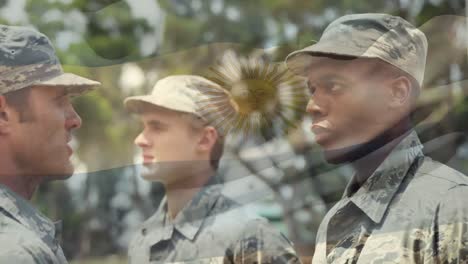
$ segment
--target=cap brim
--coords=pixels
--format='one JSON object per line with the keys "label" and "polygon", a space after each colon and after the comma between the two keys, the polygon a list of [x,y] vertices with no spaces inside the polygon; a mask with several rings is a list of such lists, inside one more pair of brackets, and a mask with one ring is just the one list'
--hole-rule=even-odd
{"label": "cap brim", "polygon": [[135,96],[129,97],[124,100],[124,105],[127,110],[134,113],[139,113],[141,110],[141,106],[146,105],[151,105],[169,110],[181,112],[197,114],[188,109],[181,107],[176,107],[177,104],[169,102],[163,103],[159,102],[155,102],[154,98],[152,96],[148,95],[143,95],[141,96]]}
{"label": "cap brim", "polygon": [[127,110],[134,113],[137,113],[140,106],[144,104],[148,104],[155,105],[148,96],[131,96],[133,97],[129,97],[124,100],[124,105]]}
{"label": "cap brim", "polygon": [[60,75],[47,80],[48,81],[43,81],[33,84],[36,85],[47,86],[56,87],[54,86],[66,87],[69,91],[69,93],[75,94],[79,95],[91,90],[94,90],[96,86],[102,85],[97,81],[92,80],[70,73],[64,73]]}
{"label": "cap brim", "polygon": [[306,76],[309,68],[314,58],[331,57],[339,57],[343,59],[355,59],[359,57],[366,57],[368,56],[363,56],[364,52],[363,51],[347,52],[342,51],[349,49],[346,47],[342,47],[335,45],[331,46],[326,43],[319,43],[291,53],[286,57],[285,61],[287,68],[297,75]]}

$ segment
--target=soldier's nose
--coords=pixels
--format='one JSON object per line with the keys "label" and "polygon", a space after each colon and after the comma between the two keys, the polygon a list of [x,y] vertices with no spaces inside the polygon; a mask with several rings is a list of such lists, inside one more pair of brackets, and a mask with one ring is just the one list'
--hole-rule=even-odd
{"label": "soldier's nose", "polygon": [[67,130],[77,129],[81,127],[82,123],[82,119],[81,118],[73,107],[74,106],[70,106],[70,109],[67,114],[66,121],[65,125]]}
{"label": "soldier's nose", "polygon": [[317,103],[316,99],[310,98],[307,105],[306,110],[306,112],[310,113],[312,116],[312,118],[318,118],[325,115],[325,108]]}
{"label": "soldier's nose", "polygon": [[150,145],[149,142],[144,135],[144,133],[142,132],[135,138],[134,142],[135,146],[136,144],[137,146],[142,148],[147,147]]}

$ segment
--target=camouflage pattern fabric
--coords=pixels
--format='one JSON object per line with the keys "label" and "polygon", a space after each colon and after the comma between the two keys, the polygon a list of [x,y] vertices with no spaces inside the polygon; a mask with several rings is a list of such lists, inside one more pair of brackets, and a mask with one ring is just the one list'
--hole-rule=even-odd
{"label": "camouflage pattern fabric", "polygon": [[404,138],[370,177],[355,193],[351,193],[353,178],[347,188],[343,197],[326,215],[318,231],[316,248],[312,263],[426,263],[468,263],[468,203],[466,203],[468,195],[468,177],[450,168],[423,155],[422,146],[416,133],[413,131]]}
{"label": "camouflage pattern fabric", "polygon": [[221,194],[222,185],[216,184],[205,186],[177,216],[174,221],[170,220],[167,214],[167,203],[165,198],[156,213],[144,223],[132,240],[129,247],[129,262],[137,264],[152,263],[300,263],[294,251],[291,242],[279,232],[269,225],[267,221],[261,217],[248,215],[234,202]]}
{"label": "camouflage pattern fabric", "polygon": [[365,14],[355,14],[342,16],[331,23],[327,26],[318,42],[303,49],[295,51],[287,56],[286,61],[288,68],[297,74],[306,76],[308,74],[309,66],[315,56],[347,56],[363,58],[375,58],[386,62],[407,73],[413,77],[421,86],[423,82],[426,60],[428,46],[427,39],[423,32],[416,28],[401,17],[385,14],[367,13]]}
{"label": "camouflage pattern fabric", "polygon": [[15,90],[32,85],[39,80],[46,80],[61,74],[62,70],[60,64],[56,58],[51,44],[48,38],[44,35],[31,29],[19,27],[0,25],[0,94]]}
{"label": "camouflage pattern fabric", "polygon": [[81,94],[92,89],[92,87],[101,83],[70,73],[64,73],[54,48],[47,36],[33,29],[26,27],[0,25],[0,95],[11,92],[34,85],[55,86],[65,86],[71,94]]}
{"label": "camouflage pattern fabric", "polygon": [[0,263],[29,264],[59,264],[68,263],[59,244],[59,240],[61,228],[61,222],[54,223],[44,216],[27,201],[4,186],[0,184]]}

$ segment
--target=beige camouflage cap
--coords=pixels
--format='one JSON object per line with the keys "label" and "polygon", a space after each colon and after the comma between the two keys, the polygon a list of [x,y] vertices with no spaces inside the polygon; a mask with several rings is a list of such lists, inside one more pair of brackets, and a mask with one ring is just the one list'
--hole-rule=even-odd
{"label": "beige camouflage cap", "polygon": [[101,83],[70,73],[64,73],[50,40],[43,34],[30,28],[13,26],[0,25],[0,94],[18,90],[27,87],[34,85],[48,86],[52,87],[59,86],[68,88],[70,93],[76,94],[80,94],[91,89]]}
{"label": "beige camouflage cap", "polygon": [[124,100],[124,104],[127,109],[132,112],[138,112],[139,107],[143,104],[150,104],[171,110],[193,114],[211,123],[216,119],[222,118],[219,114],[222,107],[230,104],[230,97],[227,91],[215,83],[203,77],[194,75],[173,75],[159,80],[154,86],[151,94],[147,95],[129,97]]}
{"label": "beige camouflage cap", "polygon": [[424,33],[400,17],[383,14],[366,13],[368,14],[361,14],[347,15],[339,18],[331,23],[324,31],[319,41],[315,44],[289,54],[286,59],[286,64],[289,69],[299,75],[306,75],[308,68],[314,56],[324,56],[331,55],[346,56],[366,58],[376,58],[384,61],[411,75],[421,86],[423,82],[428,43]]}

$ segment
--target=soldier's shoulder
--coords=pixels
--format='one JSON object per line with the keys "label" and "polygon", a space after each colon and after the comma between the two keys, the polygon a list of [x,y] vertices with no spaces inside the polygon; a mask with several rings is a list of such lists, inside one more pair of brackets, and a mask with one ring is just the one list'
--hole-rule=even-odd
{"label": "soldier's shoulder", "polygon": [[429,207],[433,207],[440,202],[443,197],[457,195],[457,189],[466,189],[468,186],[468,176],[446,165],[432,159],[428,157],[424,157],[419,167],[415,172],[415,173],[406,179],[404,184],[405,188],[399,188],[401,193],[407,199],[403,199],[409,203],[420,203],[425,204]]}
{"label": "soldier's shoulder", "polygon": [[[0,263],[52,263],[54,254],[50,249],[33,230],[31,230],[8,215],[4,211],[0,210]],[[4,262],[3,260],[9,260],[8,262]]]}
{"label": "soldier's shoulder", "polygon": [[262,221],[266,221],[266,219],[254,213],[248,208],[248,204],[242,204],[223,194],[221,194],[217,200],[212,210],[212,214],[217,215],[222,215],[229,216],[227,219],[235,218],[235,221],[243,226],[245,226],[252,222]]}
{"label": "soldier's shoulder", "polygon": [[236,242],[237,247],[237,256],[243,256],[243,261],[237,261],[244,263],[248,262],[249,263],[254,260],[258,260],[261,256],[261,263],[300,263],[298,258],[294,249],[294,245],[284,234],[271,224],[270,224],[268,220],[262,217],[251,217],[245,221],[239,238]]}
{"label": "soldier's shoulder", "polygon": [[428,157],[425,157],[421,165],[417,171],[415,176],[415,180],[421,184],[429,185],[439,189],[441,193],[448,191],[453,188],[459,186],[463,186],[468,185],[468,176],[446,165],[432,159]]}
{"label": "soldier's shoulder", "polygon": [[12,234],[16,234],[24,236],[33,236],[36,234],[31,230],[30,230],[25,226],[12,217],[12,216],[1,208],[0,209],[0,237]]}
{"label": "soldier's shoulder", "polygon": [[246,224],[243,231],[244,237],[261,237],[268,240],[276,240],[276,243],[287,245],[292,245],[293,243],[279,230],[274,226],[266,219],[262,217],[256,218],[251,218]]}
{"label": "soldier's shoulder", "polygon": [[210,228],[215,228],[218,226],[224,229],[227,227],[235,233],[238,234],[252,233],[257,232],[260,230],[269,230],[272,228],[267,219],[249,210],[249,205],[241,204],[224,195],[220,195],[213,209],[210,214],[210,219],[215,220],[210,224]]}
{"label": "soldier's shoulder", "polygon": [[0,236],[0,263],[13,263],[17,264],[26,263],[31,264],[29,263],[44,264],[55,263],[54,260],[55,259],[54,255],[46,246],[39,243],[33,243],[36,241],[23,241],[25,240],[18,241],[12,240],[6,237]]}

